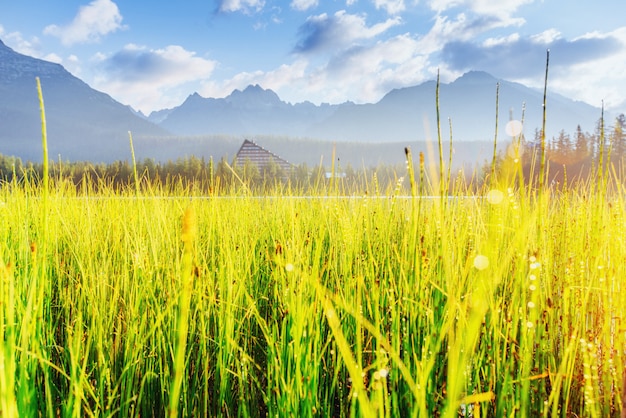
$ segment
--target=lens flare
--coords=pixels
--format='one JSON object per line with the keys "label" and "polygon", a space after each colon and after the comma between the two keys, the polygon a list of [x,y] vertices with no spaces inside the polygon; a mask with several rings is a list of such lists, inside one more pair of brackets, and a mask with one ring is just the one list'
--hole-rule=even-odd
{"label": "lens flare", "polygon": [[520,135],[522,131],[523,127],[522,123],[518,120],[511,120],[506,124],[505,131],[508,135],[512,137],[516,137]]}
{"label": "lens flare", "polygon": [[504,197],[504,193],[502,191],[495,189],[491,189],[487,194],[486,198],[489,203],[495,205],[499,204],[503,201]]}
{"label": "lens flare", "polygon": [[474,259],[473,266],[478,270],[484,270],[489,267],[489,260],[487,256],[481,255],[477,255]]}

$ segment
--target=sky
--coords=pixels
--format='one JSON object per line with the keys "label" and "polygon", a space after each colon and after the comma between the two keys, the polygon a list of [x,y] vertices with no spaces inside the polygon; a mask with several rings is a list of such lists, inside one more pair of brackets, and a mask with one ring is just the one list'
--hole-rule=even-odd
{"label": "sky", "polygon": [[471,70],[486,71],[498,78],[543,88],[547,49],[550,53],[548,90],[615,112],[626,112],[626,0],[615,0],[187,0],[179,2],[159,0],[0,0],[0,39],[15,51],[60,64],[91,86],[144,113],[180,105],[194,91],[205,97],[224,97],[253,83],[276,92],[282,100],[292,103],[307,101],[315,103],[375,103],[392,89],[413,86],[440,76],[444,84]]}

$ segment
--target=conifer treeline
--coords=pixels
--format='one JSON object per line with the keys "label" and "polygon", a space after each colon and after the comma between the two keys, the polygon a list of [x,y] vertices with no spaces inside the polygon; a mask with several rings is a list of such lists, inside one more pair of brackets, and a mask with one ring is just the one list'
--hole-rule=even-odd
{"label": "conifer treeline", "polygon": [[[231,191],[243,188],[254,193],[261,193],[274,190],[278,187],[287,188],[301,192],[306,192],[324,187],[330,183],[332,175],[330,167],[320,166],[310,167],[306,164],[295,165],[292,170],[285,171],[277,164],[262,170],[249,161],[239,166],[222,158],[218,161],[192,156],[162,163],[148,158],[137,162],[137,173],[142,187],[162,191],[167,193],[184,190],[208,194]],[[134,190],[134,171],[131,161],[118,161],[108,164],[103,163],[50,161],[49,174],[51,181],[68,183],[78,190],[85,188],[95,192],[102,190]],[[405,169],[403,165],[383,165],[358,171],[350,166],[342,167],[338,165],[335,169],[335,177],[341,180],[341,185],[350,185],[350,190],[366,190],[372,180],[372,191],[385,192],[394,185],[401,172]],[[36,185],[42,176],[43,170],[42,164],[29,162],[23,163],[19,158],[0,155],[0,183],[23,182],[28,181]],[[356,187],[357,183],[364,187]]]}
{"label": "conifer treeline", "polygon": [[[572,136],[562,129],[557,136],[550,139],[546,145],[546,151],[549,168],[549,178],[552,183],[561,183],[567,179],[584,181],[601,169],[605,170],[611,164],[615,169],[615,173],[623,177],[626,160],[626,118],[625,114],[620,114],[611,125],[601,119],[597,122],[595,131],[591,133],[582,131],[579,124]],[[524,152],[531,155],[537,151],[541,136],[541,132],[536,129],[533,141],[528,142],[523,141]],[[524,172],[528,176],[531,169],[527,155],[524,165]]]}
{"label": "conifer treeline", "polygon": [[[374,167],[355,169],[350,165],[342,166],[337,162],[334,167],[297,165],[287,173],[276,163],[261,170],[249,161],[239,167],[223,158],[217,161],[192,156],[162,163],[148,158],[137,162],[137,171],[143,186],[159,187],[166,192],[188,188],[206,194],[232,190],[242,186],[251,191],[259,193],[281,187],[290,187],[301,192],[307,192],[330,184],[345,188],[343,192],[362,191],[369,193],[387,193],[400,187],[408,187],[408,181],[400,185],[402,179],[406,177],[407,171],[405,165],[381,165]],[[549,166],[549,178],[552,183],[560,183],[566,175],[570,180],[585,180],[602,165],[613,164],[616,173],[621,175],[626,161],[626,117],[622,113],[611,125],[605,125],[601,119],[593,133],[583,132],[579,125],[572,136],[563,130],[548,141],[546,149]],[[103,163],[50,161],[50,175],[53,180],[66,182],[78,189],[87,187],[95,191],[103,187],[122,190],[134,187],[134,171],[131,161],[117,161],[107,164]],[[43,171],[42,163],[22,162],[19,158],[0,155],[0,182],[24,181],[37,182]],[[532,156],[537,154],[541,133],[536,130],[532,141],[522,138],[520,142],[524,175],[529,178],[533,169]],[[491,170],[486,162],[480,173],[456,173],[450,184],[457,184],[461,178],[468,187],[478,188]],[[513,157],[501,149],[498,159],[498,167],[501,171]]]}

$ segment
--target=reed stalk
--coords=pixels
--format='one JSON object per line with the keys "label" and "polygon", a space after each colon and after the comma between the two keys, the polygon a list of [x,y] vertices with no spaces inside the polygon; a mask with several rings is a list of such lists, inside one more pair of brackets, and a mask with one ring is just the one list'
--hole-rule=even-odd
{"label": "reed stalk", "polygon": [[549,48],[546,52],[546,61],[544,83],[544,89],[542,105],[542,124],[540,148],[540,157],[539,180],[539,189],[541,193],[545,189],[547,180],[546,175],[546,142],[547,102],[547,87],[548,79],[549,61],[550,51]]}

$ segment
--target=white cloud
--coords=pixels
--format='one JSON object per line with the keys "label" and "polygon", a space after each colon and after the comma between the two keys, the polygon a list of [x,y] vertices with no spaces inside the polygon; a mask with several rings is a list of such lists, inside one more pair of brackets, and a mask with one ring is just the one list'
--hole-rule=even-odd
{"label": "white cloud", "polygon": [[264,8],[265,2],[264,0],[222,0],[218,8],[219,12],[235,12],[240,11],[245,13],[249,13],[252,11],[258,12]]}
{"label": "white cloud", "polygon": [[379,100],[385,93],[394,88],[417,84],[425,79],[425,71],[428,61],[428,55],[423,55],[419,49],[419,41],[405,33],[377,43],[368,47],[354,48],[343,55],[330,61],[327,66],[319,70],[318,77],[322,74],[324,79],[333,80],[332,86],[326,86],[323,94],[332,96],[336,101],[351,100],[362,102],[371,102]]}
{"label": "white cloud", "polygon": [[535,43],[542,44],[549,44],[561,38],[561,34],[558,30],[554,29],[549,29],[537,34],[530,37],[531,41]]}
{"label": "white cloud", "polygon": [[318,6],[319,1],[317,0],[292,0],[291,5],[292,8],[296,10],[303,11],[313,8]]}
{"label": "white cloud", "polygon": [[626,112],[626,68],[624,64],[626,60],[626,26],[605,34],[588,34],[578,39],[598,38],[612,37],[618,39],[622,45],[621,49],[610,55],[600,59],[560,68],[551,69],[548,81],[548,87],[568,97],[574,97],[598,107],[604,102],[606,109],[618,112]]}
{"label": "white cloud", "polygon": [[212,81],[205,82],[200,93],[206,97],[225,97],[235,89],[242,89],[251,84],[257,84],[276,91],[283,100],[294,103],[309,100],[315,103],[329,102],[338,103],[350,100],[358,102],[376,102],[391,89],[420,83],[431,75],[426,72],[428,57],[419,52],[419,41],[407,34],[403,34],[368,46],[355,47],[335,56],[328,62],[321,62],[314,66],[312,57],[300,57],[291,64],[282,66],[270,72],[248,72],[240,73],[223,83]]}
{"label": "white cloud", "polygon": [[438,13],[441,13],[454,8],[463,7],[468,9],[480,15],[486,15],[497,16],[505,19],[511,16],[520,6],[532,3],[537,0],[500,0],[496,1],[492,0],[429,0],[428,5],[429,3],[430,8]]}
{"label": "white cloud", "polygon": [[460,71],[474,70],[486,70],[497,76],[512,80],[518,80],[522,78],[540,78],[544,74],[546,50],[550,50],[550,64],[551,72],[568,71],[574,66],[600,61],[613,56],[625,49],[625,43],[615,35],[590,35],[573,39],[563,39],[558,32],[549,31],[533,36],[518,36],[506,37],[479,43],[472,39],[453,40],[446,43],[441,51],[440,56],[450,68]]}
{"label": "white cloud", "polygon": [[0,33],[4,38],[4,42],[15,51],[22,54],[38,58],[43,58],[41,51],[41,46],[40,41],[38,37],[33,37],[29,40],[24,38],[20,32],[12,32],[8,33],[0,32]]}
{"label": "white cloud", "polygon": [[75,76],[80,78],[83,76],[82,65],[81,60],[77,56],[72,54],[67,57],[67,58],[63,60],[62,65],[71,73]]}
{"label": "white cloud", "polygon": [[402,22],[399,16],[394,17],[368,27],[366,24],[364,16],[352,14],[348,14],[345,10],[341,10],[330,16],[325,13],[315,16],[309,17],[305,23],[300,29],[300,34],[302,38],[296,47],[296,52],[304,52],[317,51],[327,49],[340,50],[348,46],[357,41],[374,38],[382,34],[392,27],[399,25]]}
{"label": "white cloud", "polygon": [[428,3],[431,9],[439,13],[455,7],[457,7],[463,4],[464,0],[430,0]]}
{"label": "white cloud", "polygon": [[81,6],[77,14],[71,23],[65,26],[49,25],[44,30],[44,34],[58,37],[64,45],[72,45],[77,43],[94,42],[99,41],[100,37],[124,28],[126,27],[122,23],[122,16],[116,4],[110,0],[95,0],[85,6]]}
{"label": "white cloud", "polygon": [[69,55],[66,60],[60,55],[53,52],[47,53],[43,53],[41,49],[41,43],[38,37],[32,37],[30,40],[24,39],[20,32],[13,32],[6,34],[0,29],[0,34],[4,37],[5,43],[15,51],[24,55],[63,65],[65,69],[77,77],[81,74],[80,60],[74,55]]}
{"label": "white cloud", "polygon": [[421,48],[423,53],[430,54],[440,50],[446,43],[460,38],[463,39],[470,39],[475,34],[468,30],[468,20],[465,14],[461,13],[454,20],[450,20],[447,16],[436,16],[434,25],[427,34],[420,39]]}
{"label": "white cloud", "polygon": [[54,53],[50,53],[41,58],[47,61],[59,64],[62,64],[63,62],[63,58],[58,55]]}
{"label": "white cloud", "polygon": [[528,4],[532,3],[536,0],[500,0],[496,1],[490,0],[467,0],[465,3],[476,13],[484,15],[492,15],[499,16],[503,18],[508,17],[513,13],[516,12],[519,7]]}
{"label": "white cloud", "polygon": [[[463,41],[469,41],[491,30],[508,26],[510,22],[503,21],[497,17],[469,17],[464,13],[460,13],[453,18],[443,15],[436,15],[434,24],[427,34],[420,39],[420,50],[426,54],[431,54],[439,52],[448,44],[452,42]],[[515,34],[507,38],[492,38],[485,41],[488,43],[501,43],[515,39]]]}
{"label": "white cloud", "polygon": [[[277,92],[283,90],[293,93],[295,84],[296,86],[306,78],[306,71],[308,64],[307,60],[303,59],[299,59],[291,64],[283,64],[276,69],[268,72],[259,71],[253,72],[243,72],[236,75],[232,78],[223,82],[216,82],[212,80],[208,80],[202,83],[202,89],[198,92],[205,97],[224,97],[228,95],[235,89],[243,89],[247,86],[253,84],[258,84],[267,89],[271,89]],[[284,96],[280,95],[282,100],[289,100],[288,94]],[[298,97],[297,101],[303,100]]]}
{"label": "white cloud", "polygon": [[120,51],[112,55],[96,54],[93,58],[96,68],[97,75],[94,79],[94,87],[110,94],[119,100],[145,112],[161,108],[179,104],[186,94],[178,88],[189,83],[196,83],[209,78],[217,64],[217,62],[196,56],[194,52],[188,51],[178,45],[173,45],[160,49],[152,50],[145,47],[129,44]]}
{"label": "white cloud", "polygon": [[507,36],[495,37],[487,38],[483,43],[483,47],[489,48],[494,46],[513,43],[519,41],[520,37],[519,33],[514,33]]}
{"label": "white cloud", "polygon": [[406,8],[404,0],[374,0],[374,3],[377,9],[385,9],[388,14],[397,14],[403,12]]}

